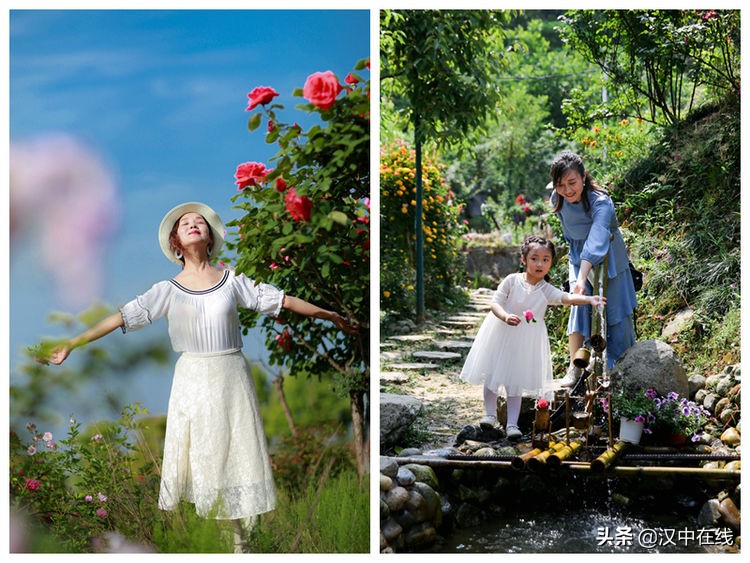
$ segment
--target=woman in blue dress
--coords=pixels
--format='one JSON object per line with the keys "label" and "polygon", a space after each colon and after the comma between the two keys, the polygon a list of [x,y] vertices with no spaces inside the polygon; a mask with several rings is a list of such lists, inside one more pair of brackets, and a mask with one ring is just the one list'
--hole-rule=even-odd
{"label": "woman in blue dress", "polygon": [[[606,317],[607,321],[606,340],[607,367],[611,368],[624,351],[635,343],[632,315],[637,303],[626,246],[619,230],[613,202],[605,190],[598,185],[585,169],[582,158],[571,152],[563,152],[555,158],[550,169],[551,181],[547,188],[553,190],[550,200],[554,212],[561,221],[564,237],[569,245],[569,270],[570,292],[574,294],[591,294],[593,286],[587,281],[592,268],[601,264],[608,254],[608,269]],[[581,374],[581,369],[573,365],[572,360],[577,352],[591,336],[591,306],[572,306],[568,324],[569,348],[572,362],[561,384],[570,387],[574,386]]]}

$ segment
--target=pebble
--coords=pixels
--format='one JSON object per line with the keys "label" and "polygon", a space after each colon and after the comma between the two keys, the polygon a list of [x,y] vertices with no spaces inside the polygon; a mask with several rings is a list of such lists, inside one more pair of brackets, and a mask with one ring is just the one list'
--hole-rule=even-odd
{"label": "pebble", "polygon": [[736,428],[730,427],[721,434],[721,441],[727,445],[734,446],[740,443],[740,435]]}
{"label": "pebble", "polygon": [[408,486],[413,484],[416,480],[414,473],[409,469],[403,466],[399,468],[396,477],[398,484],[402,486]]}

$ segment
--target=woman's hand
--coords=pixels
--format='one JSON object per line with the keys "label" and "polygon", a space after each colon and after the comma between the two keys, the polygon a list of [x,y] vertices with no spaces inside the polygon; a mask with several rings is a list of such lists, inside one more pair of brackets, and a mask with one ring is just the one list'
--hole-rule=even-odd
{"label": "woman's hand", "polygon": [[350,320],[335,312],[331,312],[331,322],[338,328],[344,332],[348,334],[357,334],[359,331],[359,326],[352,324]]}
{"label": "woman's hand", "polygon": [[44,356],[34,358],[37,362],[45,365],[49,364],[58,365],[62,364],[70,354],[72,350],[72,346],[68,343],[64,343],[57,346]]}

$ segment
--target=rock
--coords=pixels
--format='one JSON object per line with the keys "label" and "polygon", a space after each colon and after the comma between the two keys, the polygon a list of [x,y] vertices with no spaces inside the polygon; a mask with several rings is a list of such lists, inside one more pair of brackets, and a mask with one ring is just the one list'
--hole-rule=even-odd
{"label": "rock", "polygon": [[722,433],[721,438],[720,438],[722,442],[730,446],[734,446],[740,443],[741,440],[739,432],[737,432],[736,428],[730,427]]}
{"label": "rock", "polygon": [[436,351],[419,351],[412,354],[414,358],[426,359],[439,360],[456,360],[462,358],[462,354],[454,352]]}
{"label": "rock", "polygon": [[717,384],[716,388],[716,392],[722,397],[726,397],[729,393],[736,383],[731,375],[720,378]]}
{"label": "rock", "polygon": [[391,512],[397,512],[403,509],[409,497],[409,491],[403,487],[397,486],[390,490],[386,495],[385,502]]}
{"label": "rock", "polygon": [[496,456],[496,453],[494,449],[490,447],[483,447],[474,452],[475,457],[476,456],[485,456],[492,457]]}
{"label": "rock", "polygon": [[683,331],[692,327],[694,316],[694,311],[691,309],[686,309],[680,312],[663,328],[661,335],[663,339],[668,339]]}
{"label": "rock", "polygon": [[396,480],[400,486],[404,487],[412,485],[416,480],[416,478],[413,472],[404,466],[399,467],[396,478]]}
{"label": "rock", "polygon": [[380,383],[383,385],[391,384],[396,385],[400,385],[408,382],[410,377],[402,372],[391,372],[381,371],[380,378]]}
{"label": "rock", "polygon": [[509,457],[518,455],[518,451],[512,446],[504,446],[497,449],[497,455],[503,457]]}
{"label": "rock", "polygon": [[403,532],[403,528],[391,518],[388,518],[385,523],[381,528],[381,532],[389,544],[391,542],[398,536]]}
{"label": "rock", "polygon": [[396,477],[398,470],[398,464],[396,460],[390,457],[386,456],[380,456],[380,473],[389,477],[394,478]]}
{"label": "rock", "polygon": [[718,395],[710,391],[706,396],[703,402],[704,408],[710,412],[713,413],[716,406],[720,398]]}
{"label": "rock", "polygon": [[734,417],[736,412],[734,408],[728,407],[730,408],[723,409],[720,413],[718,417],[722,424],[725,424],[731,421]]}
{"label": "rock", "polygon": [[733,460],[735,461],[731,461],[725,465],[724,469],[730,471],[740,471],[741,469],[741,461],[739,460]]}
{"label": "rock", "polygon": [[420,493],[416,489],[409,491],[409,498],[408,498],[405,506],[405,510],[413,514],[416,522],[425,522],[430,516],[428,513],[426,502]]}
{"label": "rock", "polygon": [[457,527],[462,528],[469,528],[478,526],[482,520],[480,510],[475,506],[469,503],[462,503],[457,510],[455,518]]}
{"label": "rock", "polygon": [[696,393],[693,400],[698,404],[703,404],[703,402],[708,394],[708,392],[705,388],[703,389],[699,389]]}
{"label": "rock", "polygon": [[674,349],[665,342],[658,340],[650,340],[637,343],[627,350],[623,354],[618,360],[610,373],[611,380],[626,382],[628,387],[635,388],[655,388],[660,395],[665,395],[670,391],[676,391],[680,396],[687,397],[689,393],[689,385],[685,370]]}
{"label": "rock", "polygon": [[381,520],[388,518],[390,514],[390,510],[387,504],[384,500],[380,500],[380,516]]}
{"label": "rock", "polygon": [[720,502],[718,509],[718,511],[725,523],[731,527],[735,532],[739,532],[740,528],[740,512],[734,503],[731,498],[727,497]]}
{"label": "rock", "polygon": [[406,532],[404,536],[404,542],[406,546],[412,548],[428,546],[435,542],[437,535],[435,528],[428,522],[426,522],[417,525]]}
{"label": "rock", "polygon": [[688,378],[689,392],[689,397],[694,397],[697,392],[705,387],[706,381],[706,377],[702,375],[698,374],[693,374]]}
{"label": "rock", "polygon": [[408,464],[403,466],[404,469],[410,470],[415,477],[416,482],[423,483],[434,489],[439,489],[439,482],[434,470],[430,466],[415,464]]}
{"label": "rock", "polygon": [[393,515],[393,519],[403,528],[401,529],[407,530],[419,522],[413,513],[406,509],[394,514]]}
{"label": "rock", "polygon": [[381,473],[380,476],[380,490],[383,491],[387,491],[391,489],[393,482],[392,478],[388,477],[388,476]]}
{"label": "rock", "polygon": [[411,457],[418,456],[422,455],[422,451],[420,449],[416,448],[404,448],[398,455],[398,457]]}
{"label": "rock", "polygon": [[437,527],[441,524],[442,516],[441,503],[441,499],[434,489],[425,483],[421,482],[416,482],[413,488],[423,497],[428,517],[434,521]]}
{"label": "rock", "polygon": [[714,414],[718,416],[718,414],[722,412],[730,403],[731,401],[726,397],[721,397],[716,403],[714,407]]}
{"label": "rock", "polygon": [[387,449],[388,446],[395,445],[408,429],[414,421],[422,408],[422,402],[413,397],[402,395],[384,393],[380,395],[380,439],[381,449]]}
{"label": "rock", "polygon": [[716,499],[709,499],[703,506],[700,511],[698,517],[698,525],[704,527],[714,527],[719,521],[721,517],[719,510],[719,501]]}
{"label": "rock", "polygon": [[380,551],[383,552],[388,548],[388,544],[387,540],[381,531],[380,536]]}

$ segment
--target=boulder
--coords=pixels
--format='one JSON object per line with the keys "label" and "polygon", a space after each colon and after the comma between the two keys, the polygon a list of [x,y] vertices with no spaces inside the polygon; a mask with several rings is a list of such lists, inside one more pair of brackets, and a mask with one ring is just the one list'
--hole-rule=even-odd
{"label": "boulder", "polygon": [[649,340],[637,343],[627,350],[618,360],[611,371],[610,376],[618,388],[624,385],[631,388],[654,388],[661,395],[665,395],[672,390],[684,398],[688,396],[690,390],[685,370],[675,350],[668,344],[659,340]]}
{"label": "boulder", "polygon": [[422,408],[421,401],[413,397],[402,395],[384,393],[380,395],[380,440],[381,448],[385,449],[389,446],[395,445],[408,429],[414,421]]}

